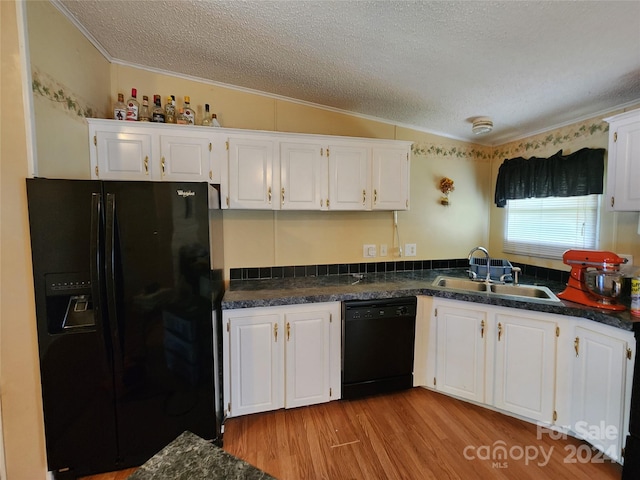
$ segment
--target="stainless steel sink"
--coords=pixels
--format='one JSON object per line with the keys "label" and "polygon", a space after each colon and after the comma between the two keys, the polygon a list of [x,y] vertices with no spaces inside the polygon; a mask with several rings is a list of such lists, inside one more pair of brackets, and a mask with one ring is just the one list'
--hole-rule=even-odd
{"label": "stainless steel sink", "polygon": [[487,284],[481,282],[470,280],[463,279],[459,278],[438,276],[432,285],[458,290],[471,291],[479,292],[477,291],[487,291]]}
{"label": "stainless steel sink", "polygon": [[453,277],[439,276],[434,281],[432,285],[440,287],[449,288],[453,290],[465,292],[479,292],[489,294],[501,295],[523,299],[540,299],[557,302],[561,300],[546,287],[534,285],[521,285],[489,283]]}

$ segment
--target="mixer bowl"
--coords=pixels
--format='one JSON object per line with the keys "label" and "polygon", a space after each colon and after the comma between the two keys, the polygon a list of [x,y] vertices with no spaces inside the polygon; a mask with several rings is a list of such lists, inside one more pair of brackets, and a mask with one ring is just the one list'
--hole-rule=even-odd
{"label": "mixer bowl", "polygon": [[623,284],[623,275],[619,272],[611,272],[599,270],[585,272],[585,283],[591,294],[595,296],[604,303],[609,303],[614,301],[621,295]]}

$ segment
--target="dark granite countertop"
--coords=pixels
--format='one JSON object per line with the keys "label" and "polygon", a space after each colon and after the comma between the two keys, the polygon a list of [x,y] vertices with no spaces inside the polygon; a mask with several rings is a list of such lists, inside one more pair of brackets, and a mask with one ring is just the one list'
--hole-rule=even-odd
{"label": "dark granite countertop", "polygon": [[159,452],[139,468],[135,473],[128,477],[128,480],[274,480],[276,479],[244,461],[233,456],[218,447],[190,432],[186,431]]}
{"label": "dark granite countertop", "polygon": [[[566,301],[555,302],[542,299],[522,299],[481,292],[461,292],[446,288],[433,286],[432,282],[440,275],[467,278],[466,268],[419,270],[403,272],[364,274],[362,280],[350,275],[332,275],[311,277],[258,280],[232,280],[222,300],[222,309],[232,309],[352,300],[359,300],[424,295],[528,310],[584,318],[626,330],[631,331],[633,321],[628,309],[623,312],[615,312],[589,307]],[[541,283],[524,275],[518,283],[525,285],[543,285],[556,294],[564,290],[565,286],[559,282],[547,281]]]}

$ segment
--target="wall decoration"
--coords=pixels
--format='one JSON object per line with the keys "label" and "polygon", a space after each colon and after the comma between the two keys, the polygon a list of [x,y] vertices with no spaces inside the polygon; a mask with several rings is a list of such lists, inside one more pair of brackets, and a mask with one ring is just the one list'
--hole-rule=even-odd
{"label": "wall decoration", "polygon": [[530,155],[551,145],[561,147],[575,141],[583,140],[596,135],[608,135],[609,124],[600,119],[593,119],[554,130],[496,147],[486,147],[474,145],[464,146],[446,146],[427,143],[413,143],[412,148],[412,155],[426,157],[457,158],[479,161],[488,161],[522,156],[526,153]]}
{"label": "wall decoration", "polygon": [[450,205],[449,198],[449,194],[455,190],[454,184],[453,180],[447,177],[443,177],[439,183],[439,188],[443,195],[441,196],[440,201],[441,205],[446,206]]}
{"label": "wall decoration", "polygon": [[54,102],[67,112],[77,117],[88,118],[105,117],[97,112],[97,109],[78,100],[76,95],[75,95],[62,85],[58,84],[55,80],[40,72],[32,71],[32,89],[33,93]]}

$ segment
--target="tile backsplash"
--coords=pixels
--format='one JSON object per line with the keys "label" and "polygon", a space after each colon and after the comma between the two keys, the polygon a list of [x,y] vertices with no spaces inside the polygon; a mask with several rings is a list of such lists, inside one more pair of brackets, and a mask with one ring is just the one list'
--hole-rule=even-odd
{"label": "tile backsplash", "polygon": [[[469,261],[466,257],[462,259],[426,260],[381,262],[338,264],[327,264],[292,266],[253,267],[235,268],[230,269],[230,280],[251,280],[339,275],[356,274],[404,272],[410,271],[455,268],[464,268],[469,266]],[[569,276],[569,272],[521,264],[512,264],[520,267],[524,275],[540,280],[567,281]]]}

